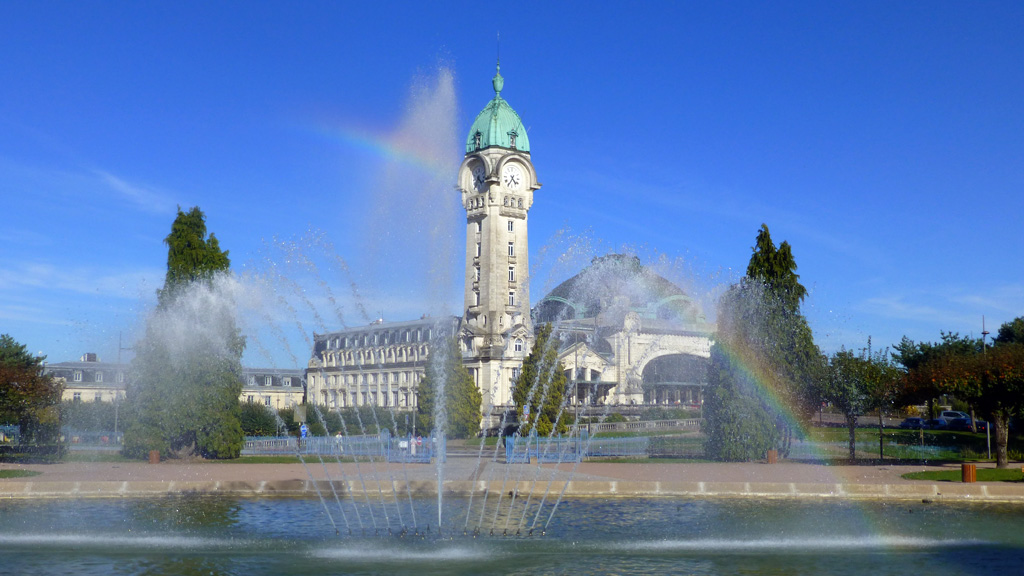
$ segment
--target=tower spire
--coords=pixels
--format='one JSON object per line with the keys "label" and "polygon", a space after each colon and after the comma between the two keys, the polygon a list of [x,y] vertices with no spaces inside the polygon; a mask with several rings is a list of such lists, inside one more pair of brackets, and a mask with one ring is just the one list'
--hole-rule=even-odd
{"label": "tower spire", "polygon": [[497,39],[497,52],[496,73],[492,80],[492,85],[496,94],[496,97],[500,97],[500,93],[503,88],[503,78],[500,73],[500,32],[498,32]]}

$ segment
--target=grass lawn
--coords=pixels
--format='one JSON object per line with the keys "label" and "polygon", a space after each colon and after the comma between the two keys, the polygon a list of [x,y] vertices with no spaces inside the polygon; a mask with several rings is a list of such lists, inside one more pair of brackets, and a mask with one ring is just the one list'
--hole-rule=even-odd
{"label": "grass lawn", "polygon": [[617,431],[599,432],[594,434],[594,438],[643,437],[670,436],[693,435],[697,434],[696,432],[677,429],[662,429],[660,430]]}
{"label": "grass lawn", "polygon": [[[979,482],[984,481],[993,482],[997,481],[1008,482],[1019,482],[1024,481],[1024,474],[1020,468],[1001,469],[983,468],[976,469],[976,478]],[[943,470],[941,471],[927,471],[908,473],[901,476],[906,479],[951,482],[961,482],[962,474],[960,470]]]}
{"label": "grass lawn", "polygon": [[637,464],[641,463],[646,464],[665,464],[686,463],[690,464],[703,463],[717,463],[717,461],[702,458],[692,457],[638,457],[636,458],[588,458],[583,461],[589,463]]}
{"label": "grass lawn", "polygon": [[94,452],[82,451],[70,451],[65,454],[61,461],[64,462],[129,462],[138,461],[123,457],[120,452],[108,451],[98,451]]}
{"label": "grass lawn", "polygon": [[[926,431],[891,429],[882,430],[885,458],[909,459],[970,461],[987,460],[987,442],[986,435],[982,433],[977,434],[948,431]],[[877,428],[857,428],[855,432],[858,457],[877,457],[879,446],[879,432]],[[827,444],[844,445],[848,444],[848,430],[844,427],[815,427],[808,431],[808,440]],[[1011,452],[1020,451],[1024,446],[1018,438],[1011,437],[1008,448]]]}
{"label": "grass lawn", "polygon": [[0,470],[0,479],[7,478],[16,478],[31,477],[36,476],[41,474],[41,472],[29,470]]}

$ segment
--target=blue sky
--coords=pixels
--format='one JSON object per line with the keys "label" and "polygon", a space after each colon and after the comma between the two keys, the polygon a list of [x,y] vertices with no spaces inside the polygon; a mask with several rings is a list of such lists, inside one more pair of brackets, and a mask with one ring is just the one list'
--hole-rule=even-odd
{"label": "blue sky", "polygon": [[1024,313],[1024,194],[1024,3],[1000,2],[596,3],[479,3],[91,2],[3,2],[0,16],[0,330],[59,362],[93,350],[109,361],[137,335],[163,278],[167,235],[177,207],[201,206],[237,272],[267,278],[278,295],[249,298],[247,365],[303,365],[311,332],[370,319],[409,320],[425,313],[460,313],[464,230],[454,179],[469,124],[490,98],[499,31],[504,94],[529,129],[533,160],[543,185],[529,216],[533,301],[599,253],[626,250],[657,262],[713,311],[715,294],[743,274],[759,225],[767,223],[776,242],[790,241],[809,296],[803,307],[822,349],[890,345],[902,338],[936,340],[942,330],[976,335]]}

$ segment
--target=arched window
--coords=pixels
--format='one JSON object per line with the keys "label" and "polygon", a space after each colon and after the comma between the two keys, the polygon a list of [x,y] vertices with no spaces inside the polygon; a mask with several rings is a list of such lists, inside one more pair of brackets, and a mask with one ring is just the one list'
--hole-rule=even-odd
{"label": "arched window", "polygon": [[516,339],[514,344],[514,348],[515,352],[522,352],[523,350],[524,343],[522,339]]}

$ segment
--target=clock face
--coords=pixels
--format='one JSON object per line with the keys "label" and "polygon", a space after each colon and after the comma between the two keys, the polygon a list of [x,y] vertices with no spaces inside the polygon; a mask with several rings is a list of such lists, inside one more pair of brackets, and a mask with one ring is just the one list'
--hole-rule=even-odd
{"label": "clock face", "polygon": [[502,182],[507,189],[515,191],[521,190],[524,185],[524,174],[522,168],[516,164],[508,164],[503,168],[502,175]]}
{"label": "clock face", "polygon": [[481,165],[477,165],[472,168],[473,185],[477,191],[483,191],[485,188],[485,168]]}

